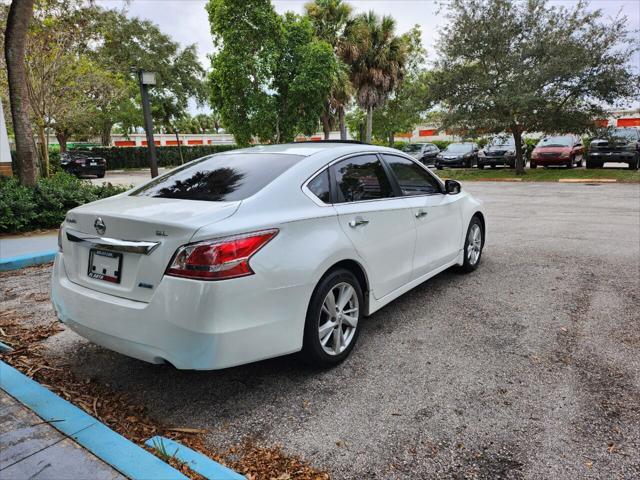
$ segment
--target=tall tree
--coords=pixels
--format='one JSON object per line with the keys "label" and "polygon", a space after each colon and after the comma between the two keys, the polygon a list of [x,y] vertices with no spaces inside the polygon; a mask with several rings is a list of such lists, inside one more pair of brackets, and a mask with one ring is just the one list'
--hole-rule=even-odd
{"label": "tall tree", "polygon": [[27,84],[27,75],[25,65],[25,54],[28,29],[33,15],[34,0],[12,1],[8,14],[4,45],[8,76],[8,81],[11,109],[16,146],[16,156],[19,179],[22,185],[35,186],[37,177],[36,164],[37,156],[33,140],[33,132],[31,128]]}
{"label": "tall tree", "polygon": [[297,133],[311,133],[317,130],[318,122],[335,77],[337,65],[330,45],[314,37],[312,27],[308,19],[289,13],[281,17],[277,14],[268,0],[243,1],[239,0],[210,0],[207,5],[214,43],[218,50],[212,57],[212,71],[210,75],[211,99],[212,106],[219,112],[226,129],[234,135],[237,143],[243,145],[249,144],[254,136],[264,141],[278,142],[292,140]]}
{"label": "tall tree", "polygon": [[[620,16],[608,22],[600,10],[590,10],[586,2],[580,1],[570,8],[551,5],[545,0],[529,0],[525,3],[506,0],[452,0],[449,4],[449,23],[442,32],[438,45],[440,56],[431,83],[432,97],[444,106],[443,126],[469,132],[498,133],[509,131],[514,135],[517,156],[516,171],[524,174],[524,159],[520,141],[524,131],[539,131],[561,133],[580,133],[593,125],[594,119],[604,116],[606,106],[619,106],[640,96],[640,78],[628,65],[639,48],[627,26],[627,18]],[[488,19],[500,28],[476,28]]]}
{"label": "tall tree", "polygon": [[373,117],[373,136],[380,140],[387,140],[391,145],[395,141],[395,133],[411,131],[421,120],[431,106],[431,101],[428,87],[430,75],[425,67],[426,61],[426,52],[422,45],[420,28],[416,25],[413,29],[401,36],[406,46],[406,59],[403,77],[388,100],[382,107],[375,109]]}
{"label": "tall tree", "polygon": [[305,5],[305,11],[313,26],[316,37],[330,44],[336,56],[336,61],[339,62],[337,74],[334,79],[329,98],[325,101],[324,110],[322,114],[322,124],[325,139],[329,139],[335,114],[337,113],[341,139],[346,140],[345,115],[345,107],[350,100],[352,93],[349,78],[349,68],[338,57],[339,48],[345,41],[345,29],[351,18],[352,7],[342,0],[315,0]]}
{"label": "tall tree", "polygon": [[344,60],[351,68],[351,80],[356,91],[356,100],[359,106],[367,112],[366,131],[365,138],[367,142],[371,142],[372,132],[373,110],[385,102],[398,83],[402,79],[404,66],[406,59],[406,42],[395,34],[395,20],[389,16],[380,17],[371,11],[357,16],[354,22],[347,26],[347,41],[341,46],[341,53]]}
{"label": "tall tree", "polygon": [[135,18],[128,18],[125,11],[104,10],[100,17],[101,42],[93,53],[95,61],[109,70],[129,79],[131,96],[125,99],[118,98],[104,108],[111,114],[103,117],[103,142],[110,140],[110,131],[115,123],[122,123],[125,129],[142,124],[142,118],[139,106],[137,80],[132,73],[141,70],[156,72],[158,84],[150,90],[150,99],[154,120],[175,133],[174,122],[187,111],[189,98],[202,103],[206,96],[204,85],[204,70],[199,62],[195,45],[182,48],[152,22]]}

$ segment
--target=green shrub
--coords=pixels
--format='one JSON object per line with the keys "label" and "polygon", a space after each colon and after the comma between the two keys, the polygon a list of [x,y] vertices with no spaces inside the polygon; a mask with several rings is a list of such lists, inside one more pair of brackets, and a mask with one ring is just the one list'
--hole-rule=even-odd
{"label": "green shrub", "polygon": [[43,178],[39,180],[35,188],[21,186],[16,177],[0,178],[0,233],[12,233],[40,229],[56,228],[62,222],[68,210],[89,202],[108,197],[126,191],[126,187],[114,186],[109,184],[95,185],[87,181],[80,180],[73,176],[64,172],[58,172],[48,178]]}
{"label": "green shrub", "polygon": [[437,146],[440,150],[444,150],[449,144],[453,143],[453,142],[445,140],[435,140],[430,142],[428,142]]}
{"label": "green shrub", "polygon": [[34,198],[34,189],[20,185],[16,177],[0,177],[0,232],[13,232],[32,229],[31,225],[37,217]]}
{"label": "green shrub", "polygon": [[[92,153],[100,157],[105,158],[108,170],[132,168],[149,168],[148,147],[96,147],[91,149]],[[238,148],[236,145],[204,145],[200,146],[185,146],[181,148],[185,163],[192,160],[209,155]],[[156,146],[158,166],[163,167],[177,166],[181,164],[180,153],[178,146]]]}

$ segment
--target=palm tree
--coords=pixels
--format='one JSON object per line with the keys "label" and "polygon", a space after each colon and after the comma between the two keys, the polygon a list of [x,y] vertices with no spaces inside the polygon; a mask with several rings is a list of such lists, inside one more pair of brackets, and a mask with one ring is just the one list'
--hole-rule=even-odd
{"label": "palm tree", "polygon": [[389,16],[378,17],[374,12],[370,11],[357,17],[346,26],[345,33],[346,41],[340,46],[340,53],[343,61],[351,67],[351,81],[356,92],[356,100],[359,106],[367,112],[366,126],[366,141],[371,143],[373,109],[383,104],[397,85],[402,79],[406,55],[406,42],[400,37],[395,35],[395,20]]}
{"label": "palm tree", "polygon": [[10,102],[16,146],[16,155],[18,174],[20,181],[23,185],[35,186],[37,177],[36,164],[37,155],[34,144],[29,112],[29,100],[27,84],[27,76],[25,64],[25,53],[28,29],[33,15],[34,0],[13,1],[9,9],[5,34],[5,56],[8,74],[8,81]]}
{"label": "palm tree", "polygon": [[[341,0],[315,0],[305,5],[306,14],[313,26],[316,37],[321,40],[325,41],[331,45],[337,57],[342,44],[345,40],[345,29],[351,18],[351,6]],[[350,87],[348,66],[338,59],[339,67],[330,96],[325,103],[325,107],[322,116],[322,122],[325,139],[328,139],[332,128],[334,118],[333,113],[337,113],[342,140],[346,139],[346,132],[344,111],[352,96],[351,85]]]}

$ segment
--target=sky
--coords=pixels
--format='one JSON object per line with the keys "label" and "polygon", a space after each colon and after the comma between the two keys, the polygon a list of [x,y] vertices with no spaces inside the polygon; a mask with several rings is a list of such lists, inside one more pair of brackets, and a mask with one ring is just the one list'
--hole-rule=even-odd
{"label": "sky", "polygon": [[[148,19],[160,26],[161,30],[183,45],[196,44],[202,64],[207,69],[210,65],[206,55],[213,51],[210,29],[205,6],[207,2],[202,0],[98,0],[98,3],[107,8],[126,8],[129,15]],[[437,0],[348,0],[356,13],[372,10],[381,15],[390,15],[395,18],[398,33],[406,32],[417,24],[421,27],[423,43],[431,60],[435,57],[435,45],[438,35],[438,30],[446,24],[447,20],[441,6],[445,2]],[[620,12],[627,17],[630,30],[640,31],[640,0],[592,0],[589,8],[602,10],[604,16],[613,18]],[[272,2],[278,12],[292,11],[302,14],[305,1],[297,0],[276,0]],[[571,7],[577,0],[553,0],[549,3]],[[640,71],[640,51],[632,62]]]}

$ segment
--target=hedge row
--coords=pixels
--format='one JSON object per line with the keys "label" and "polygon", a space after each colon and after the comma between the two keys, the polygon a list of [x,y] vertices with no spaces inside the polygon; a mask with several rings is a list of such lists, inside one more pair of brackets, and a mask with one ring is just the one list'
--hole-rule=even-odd
{"label": "hedge row", "polygon": [[[149,165],[147,147],[96,147],[91,150],[95,155],[105,158],[107,163],[107,169],[111,170],[129,168],[147,168]],[[180,149],[176,146],[160,146],[156,147],[158,166],[163,167],[177,166],[181,164],[180,151],[182,151],[183,159],[185,163],[192,160],[209,155],[238,148],[236,145],[205,145],[201,146],[185,146]]]}
{"label": "hedge row", "polygon": [[58,227],[63,220],[68,210],[83,204],[114,195],[125,191],[126,187],[114,186],[110,184],[94,185],[87,181],[82,181],[71,175],[64,172],[58,172],[48,178],[41,178],[35,187],[27,187],[19,184],[17,177],[0,177],[0,233],[10,233]]}

